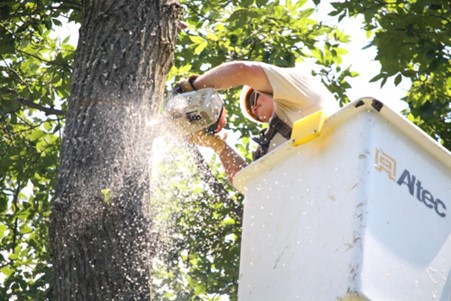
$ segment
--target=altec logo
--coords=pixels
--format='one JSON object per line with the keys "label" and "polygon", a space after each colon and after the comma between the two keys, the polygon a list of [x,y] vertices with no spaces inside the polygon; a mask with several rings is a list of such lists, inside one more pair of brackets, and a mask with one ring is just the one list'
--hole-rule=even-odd
{"label": "altec logo", "polygon": [[406,169],[402,172],[401,176],[397,180],[397,162],[392,157],[388,155],[380,149],[376,149],[375,164],[375,169],[381,172],[386,172],[391,180],[395,181],[400,186],[404,185],[408,188],[408,192],[419,201],[423,203],[428,209],[434,210],[437,215],[443,218],[446,217],[446,206],[444,202],[438,198],[434,198],[433,194],[423,186],[420,180],[416,176],[412,174]]}

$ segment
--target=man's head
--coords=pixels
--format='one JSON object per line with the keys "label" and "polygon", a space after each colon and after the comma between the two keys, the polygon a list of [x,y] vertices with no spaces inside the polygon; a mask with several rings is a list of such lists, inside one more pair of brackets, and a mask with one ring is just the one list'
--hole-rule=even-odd
{"label": "man's head", "polygon": [[244,86],[241,92],[240,99],[240,104],[244,115],[249,119],[256,122],[261,123],[267,123],[271,118],[273,114],[275,109],[274,102],[271,96],[264,93],[261,93],[248,86]]}

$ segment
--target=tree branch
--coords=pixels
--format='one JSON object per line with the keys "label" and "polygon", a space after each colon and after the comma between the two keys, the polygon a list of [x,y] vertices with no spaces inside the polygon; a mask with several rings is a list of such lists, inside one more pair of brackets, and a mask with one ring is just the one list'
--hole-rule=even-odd
{"label": "tree branch", "polygon": [[39,110],[43,112],[47,115],[65,115],[65,112],[62,110],[55,109],[53,108],[45,107],[41,105],[34,103],[33,101],[27,100],[23,98],[17,98],[16,101],[21,104],[29,107],[32,108]]}
{"label": "tree branch", "polygon": [[78,1],[69,1],[65,0],[67,1],[63,1],[57,6],[53,6],[50,4],[48,8],[50,9],[61,10],[71,9],[76,10],[81,10],[82,8],[82,6],[80,2]]}
{"label": "tree branch", "polygon": [[60,63],[58,63],[55,61],[48,60],[41,57],[37,55],[29,53],[25,51],[18,49],[16,51],[25,55],[31,56],[32,57],[36,59],[46,63],[50,65],[57,66],[61,66],[67,68],[72,71],[72,67],[68,64]]}
{"label": "tree branch", "polygon": [[[18,181],[17,186],[14,192],[12,203],[13,209],[13,215],[17,214],[19,210],[18,205],[19,198],[19,194],[22,189],[22,185],[20,181]],[[12,243],[11,250],[13,254],[17,244],[18,228],[18,219],[16,216],[14,219],[14,223],[12,231],[13,231]]]}

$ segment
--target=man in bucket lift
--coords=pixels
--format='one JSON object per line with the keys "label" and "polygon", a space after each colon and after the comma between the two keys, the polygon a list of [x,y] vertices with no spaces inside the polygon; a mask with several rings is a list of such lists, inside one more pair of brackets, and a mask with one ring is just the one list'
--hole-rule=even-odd
{"label": "man in bucket lift", "polygon": [[[331,93],[317,80],[307,70],[303,70],[298,67],[290,68],[283,68],[259,62],[234,61],[222,64],[208,71],[202,75],[193,75],[186,79],[179,82],[176,86],[180,92],[186,92],[206,88],[212,88],[219,90],[243,86],[240,97],[240,103],[243,114],[251,120],[258,123],[269,123],[268,128],[261,135],[257,142],[259,146],[252,156],[255,161],[277,146],[290,139],[292,126],[294,122],[306,116],[319,110],[323,110],[328,116],[338,109],[338,105]],[[239,155],[225,142],[224,138],[218,135],[210,135],[200,131],[190,139],[193,143],[213,149],[218,155],[230,182],[231,182],[235,174],[247,165],[244,159]]]}

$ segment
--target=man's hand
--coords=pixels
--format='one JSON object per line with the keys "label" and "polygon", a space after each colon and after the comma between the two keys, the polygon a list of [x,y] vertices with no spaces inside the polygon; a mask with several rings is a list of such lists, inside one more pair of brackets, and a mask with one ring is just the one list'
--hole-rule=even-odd
{"label": "man's hand", "polygon": [[225,141],[224,140],[226,139],[226,135],[221,136],[217,134],[213,135],[209,134],[206,133],[202,130],[190,136],[189,139],[190,142],[200,146],[208,147],[214,150],[216,154],[221,154],[224,149],[226,145]]}
{"label": "man's hand", "polygon": [[193,75],[192,75],[186,79],[180,81],[175,85],[173,90],[173,94],[178,94],[192,91],[197,90],[194,85],[194,81],[200,76],[196,74],[195,74]]}

